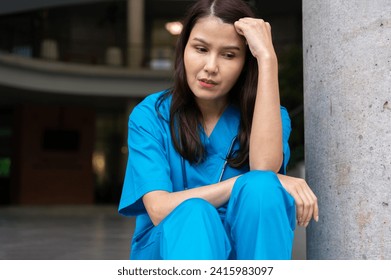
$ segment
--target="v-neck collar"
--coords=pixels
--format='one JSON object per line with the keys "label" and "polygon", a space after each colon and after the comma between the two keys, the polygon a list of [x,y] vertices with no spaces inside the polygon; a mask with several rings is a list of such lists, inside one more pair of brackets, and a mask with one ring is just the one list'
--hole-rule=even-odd
{"label": "v-neck collar", "polygon": [[202,136],[204,144],[208,154],[214,154],[218,153],[225,156],[225,154],[231,143],[233,138],[237,136],[240,122],[240,113],[236,106],[230,104],[224,111],[217,122],[211,133],[208,137],[202,128]]}

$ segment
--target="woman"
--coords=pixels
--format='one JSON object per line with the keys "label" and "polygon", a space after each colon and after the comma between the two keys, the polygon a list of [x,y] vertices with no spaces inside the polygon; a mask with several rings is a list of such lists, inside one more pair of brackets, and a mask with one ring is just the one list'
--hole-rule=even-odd
{"label": "woman", "polygon": [[133,110],[129,120],[129,157],[119,211],[125,215],[137,215],[136,228],[132,242],[131,259],[290,259],[296,218],[300,226],[307,226],[311,218],[318,219],[318,208],[315,196],[304,180],[283,175],[289,159],[289,149],[290,119],[285,109],[280,106],[278,80],[277,58],[272,44],[271,29],[268,23],[256,18],[247,4],[239,0],[200,0],[192,7],[183,23],[184,27],[177,44],[174,86],[169,90],[150,95]]}

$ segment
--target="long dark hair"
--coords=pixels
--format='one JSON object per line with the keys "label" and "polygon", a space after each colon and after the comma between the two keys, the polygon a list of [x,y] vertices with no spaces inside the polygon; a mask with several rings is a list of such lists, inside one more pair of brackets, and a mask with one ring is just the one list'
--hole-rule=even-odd
{"label": "long dark hair", "polygon": [[[183,22],[183,29],[177,43],[175,57],[174,83],[173,87],[162,96],[156,105],[157,110],[164,99],[171,95],[172,99],[170,110],[170,129],[172,140],[177,151],[186,159],[192,163],[200,162],[204,159],[205,150],[200,137],[200,124],[203,118],[194,96],[187,83],[186,75],[183,58],[186,45],[190,36],[191,31],[198,20],[205,17],[212,15],[219,18],[225,23],[231,24],[243,17],[255,17],[255,14],[247,3],[241,0],[198,0],[189,10]],[[246,59],[242,72],[237,81],[228,94],[228,102],[237,106],[240,110],[240,125],[238,139],[240,145],[240,149],[228,159],[228,163],[236,169],[248,164],[249,152],[249,141],[257,87],[258,75],[258,66],[256,60],[247,48]]]}

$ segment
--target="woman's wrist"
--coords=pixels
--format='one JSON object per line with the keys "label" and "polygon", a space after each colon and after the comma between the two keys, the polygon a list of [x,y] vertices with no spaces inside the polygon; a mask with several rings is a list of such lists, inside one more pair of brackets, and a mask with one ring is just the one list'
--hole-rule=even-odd
{"label": "woman's wrist", "polygon": [[274,53],[275,54],[270,54],[257,58],[258,64],[258,68],[260,72],[267,72],[275,70],[278,70],[278,60],[276,54]]}

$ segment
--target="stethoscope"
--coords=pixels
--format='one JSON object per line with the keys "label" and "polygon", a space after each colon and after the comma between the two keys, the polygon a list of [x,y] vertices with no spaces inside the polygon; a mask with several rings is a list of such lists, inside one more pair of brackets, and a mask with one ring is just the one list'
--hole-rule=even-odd
{"label": "stethoscope", "polygon": [[[232,140],[229,148],[226,154],[224,163],[219,177],[218,182],[221,182],[228,162],[228,158],[229,158],[232,152],[234,146],[237,139],[237,136],[235,136]],[[184,189],[188,189],[187,176],[185,164],[185,161],[183,157],[181,157],[181,163],[183,178],[183,183]]]}

